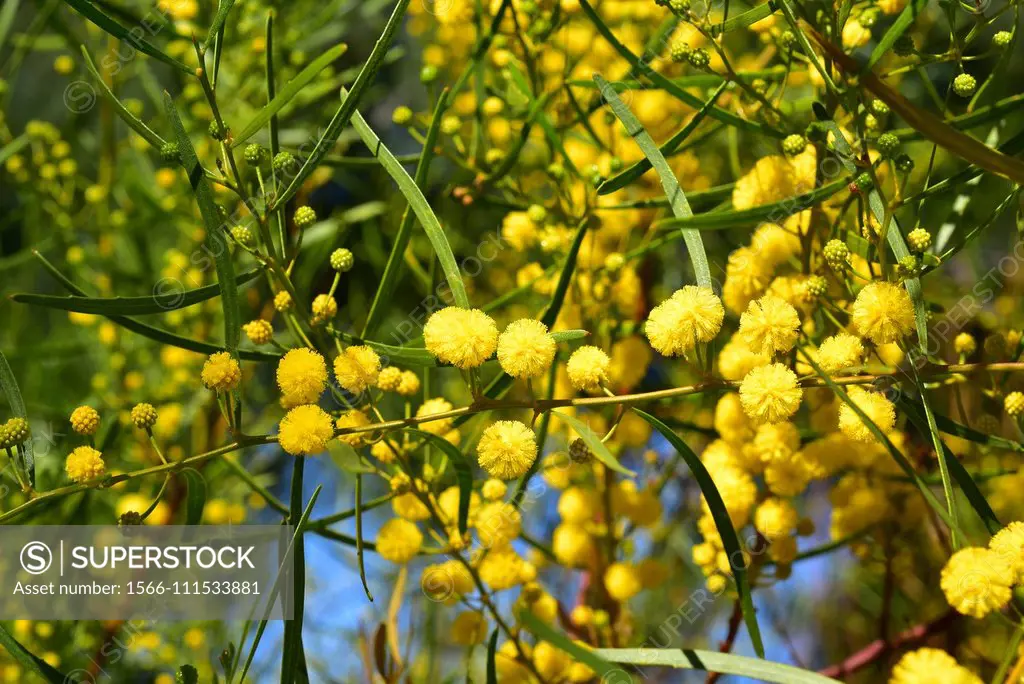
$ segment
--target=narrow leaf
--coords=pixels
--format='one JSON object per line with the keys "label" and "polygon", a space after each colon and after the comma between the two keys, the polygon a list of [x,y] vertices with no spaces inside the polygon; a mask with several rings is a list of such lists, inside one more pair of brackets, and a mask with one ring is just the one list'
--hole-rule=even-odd
{"label": "narrow leaf", "polygon": [[103,93],[112,103],[116,112],[125,123],[149,143],[153,147],[158,149],[166,142],[156,133],[127,109],[123,103],[115,96],[99,73],[87,50],[83,44],[81,50],[86,68],[91,74]]}
{"label": "narrow leaf", "polygon": [[466,534],[468,523],[468,517],[473,484],[472,467],[468,458],[462,453],[460,449],[440,436],[420,430],[409,428],[409,432],[429,442],[440,449],[447,457],[456,473],[459,489],[458,526],[461,535]]}
{"label": "narrow leaf", "polygon": [[[0,387],[14,416],[28,420],[27,410],[15,376],[4,354],[0,350]],[[31,483],[35,483],[35,465],[33,441],[31,438],[21,446]]]}
{"label": "narrow leaf", "polygon": [[581,438],[597,459],[607,467],[629,477],[635,477],[636,473],[622,466],[599,436],[584,423],[578,419],[565,413],[552,410],[552,414],[569,425]]}
{"label": "narrow leaf", "polygon": [[489,639],[488,645],[486,667],[486,684],[498,684],[496,661],[497,644],[499,633],[497,627],[492,633]]}
{"label": "narrow leaf", "polygon": [[[352,111],[352,124],[362,140],[396,183],[422,226],[433,247],[447,281],[456,305],[463,308],[470,308],[469,301],[457,262],[440,223],[420,189],[404,167],[373,131],[358,111]],[[347,102],[353,98],[343,90],[343,96]]]}
{"label": "narrow leaf", "polygon": [[739,28],[745,28],[773,14],[777,9],[777,3],[773,0],[769,0],[769,2],[762,3],[749,10],[711,27],[711,34],[715,36],[723,34]]}
{"label": "narrow leaf", "polygon": [[[179,292],[159,293],[159,283],[151,296],[101,298],[70,296],[57,296],[28,293],[17,293],[10,296],[12,300],[20,303],[67,311],[100,315],[135,315],[160,314],[192,306],[220,295],[220,283],[209,285]],[[253,269],[236,277],[236,284],[244,284],[259,276],[261,270]]]}
{"label": "narrow leaf", "polygon": [[[594,78],[602,95],[609,103],[614,113],[649,161],[658,174],[674,215],[678,218],[687,218],[693,215],[683,191],[661,152],[641,123],[603,78],[595,73]],[[713,285],[709,266],[700,233],[692,229],[682,229],[682,234],[687,247],[695,274],[696,281],[699,286],[711,289]]]}
{"label": "narrow leaf", "polygon": [[670,428],[652,415],[633,407],[634,412],[647,422],[664,437],[686,462],[698,485],[705,499],[725,548],[736,584],[744,620],[756,654],[760,657],[764,658],[764,647],[756,616],[742,548],[723,499],[705,465],[682,439]]}
{"label": "narrow leaf", "polygon": [[566,635],[535,615],[527,609],[523,609],[520,613],[520,618],[525,627],[540,639],[549,643],[572,656],[573,660],[584,664],[601,677],[601,681],[618,684],[632,684],[633,678],[621,669],[616,667],[600,656],[598,652],[576,643]]}
{"label": "narrow leaf", "polygon": [[352,117],[360,100],[376,75],[400,25],[410,0],[398,0],[382,34],[378,39],[369,57],[359,73],[352,87],[350,96],[346,97],[330,121],[324,134],[318,141],[312,152],[282,194],[274,200],[271,209],[282,207],[294,196],[305,181],[316,169],[325,155],[333,148],[341,133]]}
{"label": "narrow leaf", "polygon": [[190,526],[201,524],[207,496],[207,488],[205,480],[201,473],[193,468],[185,468],[180,473],[185,480],[187,489],[185,511],[186,509],[185,524]]}
{"label": "narrow leaf", "polygon": [[218,9],[213,21],[208,31],[207,36],[204,42],[204,49],[208,50],[216,37],[224,26],[226,20],[235,0],[220,0],[218,4]]}
{"label": "narrow leaf", "polygon": [[589,331],[578,329],[551,332],[550,335],[556,342],[566,342],[585,338],[590,335]]}
{"label": "narrow leaf", "polygon": [[225,345],[228,352],[237,358],[241,332],[241,315],[239,306],[237,286],[231,254],[222,227],[209,182],[202,170],[188,134],[185,130],[169,93],[164,92],[165,109],[173,127],[179,148],[180,161],[188,174],[204,222],[220,285],[225,333]]}
{"label": "narrow leaf", "polygon": [[597,649],[595,653],[608,661],[636,666],[657,666],[698,670],[732,675],[775,684],[839,684],[836,680],[814,672],[783,664],[715,651],[688,649],[623,648],[619,649]]}
{"label": "narrow leaf", "polygon": [[101,29],[118,39],[129,44],[137,50],[188,74],[194,73],[194,69],[183,63],[169,56],[138,35],[115,21],[104,13],[88,0],[63,0],[66,4]]}
{"label": "narrow leaf", "polygon": [[245,142],[266,125],[276,113],[292,100],[295,96],[323,70],[346,52],[348,46],[344,44],[338,44],[320,55],[306,66],[277,93],[269,103],[260,109],[239,134],[233,136],[231,147],[237,147]]}
{"label": "narrow leaf", "polygon": [[919,15],[927,3],[927,0],[911,0],[902,11],[895,21],[888,29],[872,51],[865,68],[870,69],[885,55],[891,51],[896,42],[906,31]]}
{"label": "narrow leaf", "polygon": [[43,681],[49,684],[62,684],[78,680],[70,675],[66,676],[32,653],[13,637],[4,627],[0,624],[0,643],[16,662],[22,666],[25,670],[41,677]]}

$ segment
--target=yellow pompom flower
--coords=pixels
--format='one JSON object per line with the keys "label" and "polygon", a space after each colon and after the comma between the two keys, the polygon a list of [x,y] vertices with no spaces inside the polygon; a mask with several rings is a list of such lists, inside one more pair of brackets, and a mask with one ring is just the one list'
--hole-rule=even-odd
{"label": "yellow pompom flower", "polygon": [[696,344],[709,342],[719,333],[724,317],[724,310],[720,299],[708,288],[693,286],[685,286],[653,309],[650,313],[644,329],[652,347],[661,354],[667,356],[677,356],[695,348]]}
{"label": "yellow pompom flower", "polygon": [[401,380],[397,389],[397,393],[406,397],[413,396],[419,392],[421,385],[419,378],[414,372],[407,370],[402,371]]}
{"label": "yellow pompom flower", "polygon": [[[335,423],[335,427],[341,431],[353,428],[363,428],[369,426],[371,422],[368,416],[364,412],[357,409],[350,409],[341,415]],[[371,431],[365,431],[361,432],[352,432],[338,435],[339,440],[355,448],[365,445],[371,436]]]}
{"label": "yellow pompom flower", "polygon": [[334,422],[331,416],[317,405],[308,404],[298,406],[290,410],[280,422],[278,438],[280,446],[288,453],[295,456],[321,453],[334,435]]}
{"label": "yellow pompom flower", "polygon": [[[423,402],[416,412],[416,418],[425,418],[433,415],[446,413],[453,410],[452,404],[446,400],[440,397],[436,397]],[[419,429],[437,435],[443,436],[451,429],[453,420],[450,416],[433,420],[420,422],[418,425]]]}
{"label": "yellow pompom flower", "polygon": [[787,352],[793,348],[798,337],[800,322],[796,309],[785,301],[772,295],[767,295],[749,304],[745,312],[741,315],[738,334],[743,342],[752,350],[768,355]]}
{"label": "yellow pompom flower", "polygon": [[1009,601],[1012,595],[1011,587],[1014,579],[1013,571],[996,552],[983,548],[972,547],[962,549],[953,554],[947,562],[940,575],[940,586],[950,606],[962,614],[981,619],[993,611],[1001,610]]}
{"label": "yellow pompom flower", "polygon": [[[882,394],[865,390],[859,387],[850,387],[847,392],[851,401],[866,414],[882,433],[889,433],[895,425],[895,409],[892,403]],[[857,414],[851,406],[844,402],[839,409],[839,427],[842,433],[850,439],[859,442],[873,442],[875,438],[868,426]]]}
{"label": "yellow pompom flower", "polygon": [[66,458],[65,469],[68,476],[73,482],[82,482],[101,476],[104,471],[104,463],[100,452],[90,446],[80,446],[73,450]]}
{"label": "yellow pompom flower", "polygon": [[487,622],[482,612],[478,611],[465,611],[456,616],[452,624],[450,633],[452,641],[458,645],[469,646],[483,642],[487,634]]}
{"label": "yellow pompom flower", "polygon": [[595,553],[595,545],[593,537],[582,525],[569,522],[563,522],[555,528],[552,538],[552,551],[560,564],[573,568],[579,568],[588,566]]}
{"label": "yellow pompom flower", "polygon": [[722,348],[718,357],[718,369],[724,379],[732,381],[740,381],[754,368],[766,365],[771,361],[768,355],[753,351],[740,339],[738,335],[734,335]]}
{"label": "yellow pompom flower", "polygon": [[394,518],[385,523],[378,532],[376,547],[378,554],[386,560],[399,564],[406,563],[417,555],[423,543],[423,536],[415,523],[401,518]]}
{"label": "yellow pompom flower", "polygon": [[[944,651],[933,648],[923,648],[904,654],[893,669],[888,684],[932,684],[940,680],[945,684],[982,684],[982,680],[957,662],[954,658]],[[936,679],[939,672],[942,677]]]}
{"label": "yellow pompom flower", "polygon": [[891,283],[878,281],[868,284],[859,292],[854,303],[852,313],[852,321],[858,332],[878,345],[895,342],[910,334],[914,326],[914,314],[912,301],[905,289]]}
{"label": "yellow pompom flower", "polygon": [[602,383],[607,382],[610,359],[606,353],[597,347],[588,345],[579,348],[572,354],[567,364],[567,372],[571,383],[577,390],[590,391],[597,391]]}
{"label": "yellow pompom flower", "polygon": [[320,354],[307,348],[289,350],[278,364],[276,375],[277,382],[286,402],[293,405],[313,403],[317,401],[325,389],[328,376],[326,362]]}
{"label": "yellow pompom flower", "polygon": [[768,498],[759,505],[754,515],[754,526],[769,541],[791,536],[795,533],[799,519],[799,515],[793,505],[784,499],[776,498]]}
{"label": "yellow pompom flower", "polygon": [[201,379],[206,388],[219,392],[227,392],[237,388],[241,378],[241,372],[238,362],[227,352],[219,352],[210,356],[206,361],[201,372]]}
{"label": "yellow pompom flower", "polygon": [[752,369],[742,380],[739,391],[741,403],[746,414],[756,423],[773,423],[785,420],[792,416],[799,407],[802,396],[802,392],[794,372],[780,362]]}
{"label": "yellow pompom flower", "polygon": [[478,510],[474,523],[481,542],[487,548],[505,546],[518,537],[521,530],[521,514],[511,503],[497,502],[490,502],[482,505]]}
{"label": "yellow pompom flower", "polygon": [[479,464],[490,476],[504,480],[517,478],[525,474],[536,459],[538,449],[534,432],[521,421],[498,421],[487,428],[482,435],[477,446]]}
{"label": "yellow pompom flower", "polygon": [[262,319],[257,319],[243,325],[243,329],[246,335],[251,342],[256,345],[261,345],[269,343],[273,337],[273,328],[270,322]]}
{"label": "yellow pompom flower", "polygon": [[70,420],[73,430],[77,433],[84,436],[94,435],[99,425],[100,417],[97,411],[93,407],[83,405],[78,407],[71,413]]}
{"label": "yellow pompom flower", "polygon": [[382,390],[388,392],[397,391],[401,385],[402,379],[402,371],[398,368],[394,366],[388,366],[380,370],[376,385]]}
{"label": "yellow pompom flower", "polygon": [[816,360],[822,370],[828,373],[833,373],[839,370],[860,364],[864,354],[864,348],[860,338],[846,333],[839,333],[823,340],[818,350]]}
{"label": "yellow pompom flower", "polygon": [[522,319],[510,323],[498,338],[497,349],[497,356],[502,369],[511,376],[517,378],[532,378],[540,376],[552,365],[556,351],[556,344],[553,338],[549,335],[547,326],[542,322],[532,319]]}
{"label": "yellow pompom flower", "polygon": [[441,362],[450,364],[464,370],[480,366],[494,353],[498,342],[498,334],[495,322],[485,313],[476,309],[464,309],[457,307],[447,307],[432,314],[423,329],[425,348]]}
{"label": "yellow pompom flower", "polygon": [[1006,395],[1004,399],[1004,409],[1007,414],[1012,417],[1016,417],[1024,414],[1024,393],[1018,391],[1014,391]]}
{"label": "yellow pompom flower", "polygon": [[311,323],[314,325],[322,324],[332,319],[337,315],[338,307],[336,300],[331,296],[327,294],[320,294],[315,297],[311,306],[312,316]]}
{"label": "yellow pompom flower", "polygon": [[507,485],[501,480],[492,478],[485,481],[481,489],[481,493],[486,500],[493,501],[502,499],[507,492]]}
{"label": "yellow pompom flower", "polygon": [[333,365],[336,379],[341,387],[352,394],[360,394],[376,384],[381,371],[381,361],[379,355],[374,350],[367,346],[350,346],[335,358]]}
{"label": "yellow pompom flower", "polygon": [[1000,557],[1002,563],[1009,567],[1014,574],[1014,584],[1024,584],[1024,522],[1014,521],[1001,530],[990,540],[989,549]]}
{"label": "yellow pompom flower", "polygon": [[642,583],[636,568],[630,564],[622,562],[615,562],[608,567],[604,575],[604,584],[609,596],[620,603],[628,600],[640,592],[642,588]]}

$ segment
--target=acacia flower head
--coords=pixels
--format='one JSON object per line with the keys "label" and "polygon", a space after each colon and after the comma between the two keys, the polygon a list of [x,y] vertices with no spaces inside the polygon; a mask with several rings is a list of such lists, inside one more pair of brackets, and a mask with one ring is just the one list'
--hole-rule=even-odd
{"label": "acacia flower head", "polygon": [[985,548],[969,547],[956,552],[950,558],[941,572],[940,586],[950,606],[962,614],[981,619],[993,611],[1001,610],[1009,601],[1012,595],[1011,588],[1014,578],[1014,572],[998,553]]}
{"label": "acacia flower head", "polygon": [[719,333],[724,317],[724,310],[720,299],[709,288],[694,286],[685,286],[652,310],[645,325],[644,330],[653,348],[665,356],[674,356],[686,353],[700,343],[710,342]]}
{"label": "acacia flower head", "polygon": [[68,476],[73,482],[82,482],[96,478],[104,473],[104,465],[101,452],[89,446],[80,446],[73,450],[68,456],[65,463],[65,469]]}
{"label": "acacia flower head", "polygon": [[315,403],[326,388],[328,374],[325,360],[320,354],[307,348],[289,350],[278,364],[276,375],[277,382],[286,402],[293,405]]}
{"label": "acacia flower head", "polygon": [[94,435],[99,425],[100,417],[97,411],[93,408],[89,406],[79,406],[71,412],[70,420],[73,430],[77,433],[84,436],[89,436]]}
{"label": "acacia flower head", "polygon": [[320,453],[326,448],[328,441],[334,437],[334,421],[328,413],[316,405],[308,404],[295,407],[288,412],[280,424],[278,437],[281,447],[288,453],[295,456],[301,456]]}
{"label": "acacia flower head", "polygon": [[[871,392],[859,387],[850,387],[847,393],[851,402],[861,409],[864,413],[878,428],[883,434],[891,431],[895,424],[895,409],[892,403],[882,394],[875,392]],[[839,428],[849,439],[859,442],[873,442],[875,438],[868,426],[854,410],[850,404],[844,402],[839,410]]]}
{"label": "acacia flower head", "polygon": [[236,359],[228,352],[219,352],[210,356],[204,364],[201,374],[201,379],[206,388],[219,392],[229,392],[237,387],[241,379],[241,370]]}
{"label": "acacia flower head", "polygon": [[507,480],[519,477],[525,474],[536,459],[538,449],[534,432],[521,421],[499,421],[486,428],[477,445],[479,465],[493,477],[503,480]]}
{"label": "acacia flower head", "polygon": [[739,389],[740,399],[745,412],[755,423],[776,423],[787,419],[795,413],[799,407],[802,396],[802,390],[799,386],[794,372],[781,363],[774,363],[752,369],[744,378]]}
{"label": "acacia flower head", "polygon": [[556,341],[551,337],[545,324],[533,319],[520,319],[509,324],[499,337],[497,347],[497,356],[502,369],[512,377],[521,378],[532,378],[540,376],[549,368],[554,359],[556,351]]}
{"label": "acacia flower head", "polygon": [[597,391],[603,383],[608,382],[608,372],[610,364],[610,359],[604,351],[595,346],[585,345],[575,350],[567,362],[567,372],[571,383],[576,389],[584,391]]}
{"label": "acacia flower head", "polygon": [[360,394],[376,384],[381,371],[381,361],[379,356],[374,350],[367,346],[349,346],[334,359],[334,370],[336,379],[343,389],[353,394]]}
{"label": "acacia flower head", "polygon": [[898,341],[912,332],[914,325],[914,315],[913,306],[909,295],[903,287],[887,282],[877,281],[868,284],[859,292],[853,305],[852,318],[853,323],[859,333],[879,345]]}
{"label": "acacia flower head", "polygon": [[477,309],[465,309],[457,307],[448,307],[432,313],[423,329],[425,348],[441,362],[450,364],[464,370],[480,366],[494,353],[498,343],[498,332],[495,322],[485,313]]}
{"label": "acacia flower head", "polygon": [[397,564],[404,564],[414,558],[421,548],[423,541],[423,536],[416,524],[402,518],[394,518],[385,523],[378,532],[376,544],[377,553],[384,559]]}
{"label": "acacia flower head", "polygon": [[738,334],[750,349],[768,355],[787,352],[793,348],[798,336],[800,324],[798,313],[794,307],[781,298],[767,295],[758,300],[751,302],[741,317]]}

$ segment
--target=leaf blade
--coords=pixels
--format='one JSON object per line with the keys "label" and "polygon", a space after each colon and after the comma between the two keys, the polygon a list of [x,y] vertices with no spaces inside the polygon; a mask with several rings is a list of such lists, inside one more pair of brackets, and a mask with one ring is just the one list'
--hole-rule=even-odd
{"label": "leaf blade", "polygon": [[551,413],[570,426],[583,440],[596,458],[607,467],[629,477],[635,477],[636,473],[624,467],[595,433],[585,423],[574,417],[558,411],[552,411]]}
{"label": "leaf blade", "polygon": [[164,53],[143,38],[137,36],[98,9],[93,3],[86,0],[63,0],[68,6],[107,33],[130,45],[137,50],[188,74],[194,73],[194,69]]}

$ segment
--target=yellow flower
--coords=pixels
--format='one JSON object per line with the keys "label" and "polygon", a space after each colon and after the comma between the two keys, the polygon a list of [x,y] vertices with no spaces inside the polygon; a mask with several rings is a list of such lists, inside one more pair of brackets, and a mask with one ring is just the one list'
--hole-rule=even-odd
{"label": "yellow flower", "polygon": [[[895,425],[895,409],[892,403],[880,393],[870,392],[859,387],[850,387],[847,392],[851,401],[866,414],[882,433],[889,433]],[[859,442],[873,442],[875,438],[868,426],[857,414],[849,404],[845,402],[839,408],[839,427],[842,433],[852,440]]]}
{"label": "yellow flower", "polygon": [[90,446],[80,446],[73,450],[66,459],[65,468],[68,477],[74,482],[82,482],[101,476],[104,471],[104,463],[100,452]]}
{"label": "yellow flower", "polygon": [[450,364],[464,370],[480,366],[493,354],[497,346],[498,336],[496,324],[488,315],[477,309],[464,309],[457,307],[447,307],[432,314],[423,329],[425,348],[441,362]]}
{"label": "yellow flower", "polygon": [[329,414],[316,405],[309,404],[299,406],[289,411],[281,422],[279,428],[279,444],[288,453],[292,455],[306,455],[320,453],[326,448],[328,441],[334,437],[334,427],[333,420]]}
{"label": "yellow flower", "polygon": [[307,348],[300,348],[288,351],[278,364],[276,374],[277,382],[286,402],[292,405],[315,403],[325,389],[328,375],[326,363],[322,355]]}
{"label": "yellow flower", "polygon": [[630,564],[622,562],[617,562],[610,565],[604,575],[604,583],[609,596],[620,603],[628,600],[640,592],[642,588],[642,583],[635,567]]}
{"label": "yellow flower", "polygon": [[491,478],[484,482],[481,491],[484,498],[490,501],[494,501],[502,499],[507,492],[507,485],[499,479]]}
{"label": "yellow flower", "polygon": [[377,353],[368,346],[350,346],[335,358],[333,365],[336,379],[341,387],[352,394],[360,394],[376,384],[381,371],[381,360]]}
{"label": "yellow flower", "polygon": [[940,586],[950,606],[962,614],[981,619],[993,611],[1001,610],[1009,601],[1012,595],[1011,588],[1015,574],[998,553],[984,548],[971,547],[962,549],[952,555],[941,572]]}
{"label": "yellow flower", "polygon": [[256,345],[261,345],[269,343],[273,337],[273,327],[270,322],[262,319],[257,319],[243,325],[243,329],[246,335],[251,342]]}
{"label": "yellow flower", "polygon": [[[365,412],[355,409],[350,409],[341,415],[335,423],[335,427],[340,431],[353,428],[362,428],[372,424]],[[354,432],[338,435],[339,440],[355,448],[361,447],[367,443],[371,436],[371,432],[365,431],[363,432]]]}
{"label": "yellow flower", "polygon": [[785,420],[794,414],[799,407],[803,390],[799,387],[795,373],[780,362],[752,369],[741,382],[739,393],[743,409],[752,420],[758,423],[773,423]]}
{"label": "yellow flower", "polygon": [[586,391],[597,391],[602,383],[607,382],[610,359],[605,352],[594,346],[587,345],[579,348],[572,354],[567,364],[567,372],[571,383],[576,389]]}
{"label": "yellow flower", "polygon": [[933,648],[922,648],[906,654],[898,661],[892,671],[888,684],[935,684],[938,673],[943,684],[982,684],[982,680],[957,662],[953,657],[941,650]]}
{"label": "yellow flower", "polygon": [[400,383],[396,391],[402,396],[408,397],[417,394],[420,389],[420,381],[417,375],[411,371],[407,370],[402,372]]}
{"label": "yellow flower", "polygon": [[379,555],[386,560],[399,564],[403,564],[414,558],[421,548],[423,541],[423,536],[415,523],[401,518],[396,518],[388,521],[379,530],[376,543],[376,548]]}
{"label": "yellow flower", "polygon": [[547,326],[542,322],[531,319],[520,319],[509,324],[499,337],[497,347],[497,356],[502,369],[511,376],[517,378],[531,378],[541,376],[552,364],[556,351],[556,343],[548,333]]}
{"label": "yellow flower", "polygon": [[851,19],[846,22],[842,30],[842,44],[845,49],[855,49],[867,44],[871,39],[872,35],[870,29],[864,26],[857,19]]}
{"label": "yellow flower", "polygon": [[495,502],[490,502],[482,505],[479,510],[474,521],[481,543],[488,548],[504,546],[519,536],[521,529],[521,517],[519,511],[511,503]]}
{"label": "yellow flower", "polygon": [[486,637],[488,625],[483,613],[479,611],[466,611],[457,615],[452,624],[450,633],[452,641],[458,645],[467,646],[482,643]]}
{"label": "yellow flower", "polygon": [[1016,521],[1010,524],[993,536],[989,544],[989,549],[998,555],[1002,561],[1006,565],[1015,573],[1015,584],[1024,584],[1024,522]]}
{"label": "yellow flower", "polygon": [[790,536],[794,534],[799,520],[799,515],[793,505],[784,499],[776,498],[768,498],[759,505],[754,515],[754,524],[757,530],[767,539],[771,541]]}
{"label": "yellow flower", "polygon": [[71,413],[70,420],[73,430],[80,435],[89,436],[95,434],[99,425],[100,417],[97,411],[89,406],[79,406]]}
{"label": "yellow flower", "polygon": [[[423,402],[416,412],[416,418],[424,418],[432,415],[445,413],[452,411],[453,407],[451,403],[440,397],[436,397]],[[434,420],[422,422],[418,424],[419,428],[427,432],[438,435],[443,435],[451,429],[453,420],[451,417],[447,417]]]}
{"label": "yellow flower", "polygon": [[693,286],[685,286],[653,309],[648,318],[644,330],[653,348],[663,355],[672,356],[683,354],[695,347],[697,343],[710,342],[720,331],[724,315],[724,310],[720,299],[708,288]]}
{"label": "yellow flower", "polygon": [[767,295],[758,300],[750,303],[740,319],[738,335],[749,348],[767,355],[789,352],[795,344],[799,333],[800,321],[796,310],[790,304],[775,296]]}
{"label": "yellow flower", "polygon": [[754,368],[766,365],[771,361],[768,355],[752,351],[737,335],[733,335],[724,345],[719,353],[718,360],[719,371],[724,379],[732,381],[740,381]]}
{"label": "yellow flower", "polygon": [[511,588],[525,581],[526,563],[511,546],[506,545],[490,550],[480,563],[478,570],[481,579],[492,591],[500,591]]}
{"label": "yellow flower", "polygon": [[594,556],[595,546],[593,537],[582,525],[570,522],[563,522],[555,528],[552,538],[552,550],[559,563],[572,568],[587,567]]}
{"label": "yellow flower", "polygon": [[845,333],[839,333],[823,340],[819,348],[816,360],[821,369],[827,373],[833,373],[839,370],[860,364],[864,354],[864,349],[861,340],[855,336]]}
{"label": "yellow flower", "polygon": [[227,392],[237,388],[241,378],[241,372],[238,362],[227,352],[219,352],[210,356],[204,364],[201,374],[201,379],[206,388],[220,392]]}
{"label": "yellow flower", "polygon": [[479,464],[490,476],[504,480],[516,478],[525,474],[537,458],[537,444],[534,432],[521,421],[498,421],[487,428],[482,435],[477,446]]}
{"label": "yellow flower", "polygon": [[336,300],[331,296],[327,294],[320,294],[315,297],[312,303],[311,309],[312,315],[311,323],[314,325],[322,324],[332,319],[337,315],[338,307]]}
{"label": "yellow flower", "polygon": [[382,390],[387,392],[392,391],[397,391],[401,385],[402,379],[402,371],[398,368],[394,366],[388,366],[380,370],[377,380],[377,386]]}
{"label": "yellow flower", "polygon": [[914,326],[914,314],[912,301],[904,288],[887,282],[876,281],[868,284],[859,292],[853,305],[852,318],[853,323],[859,333],[879,345],[897,341],[911,333]]}

